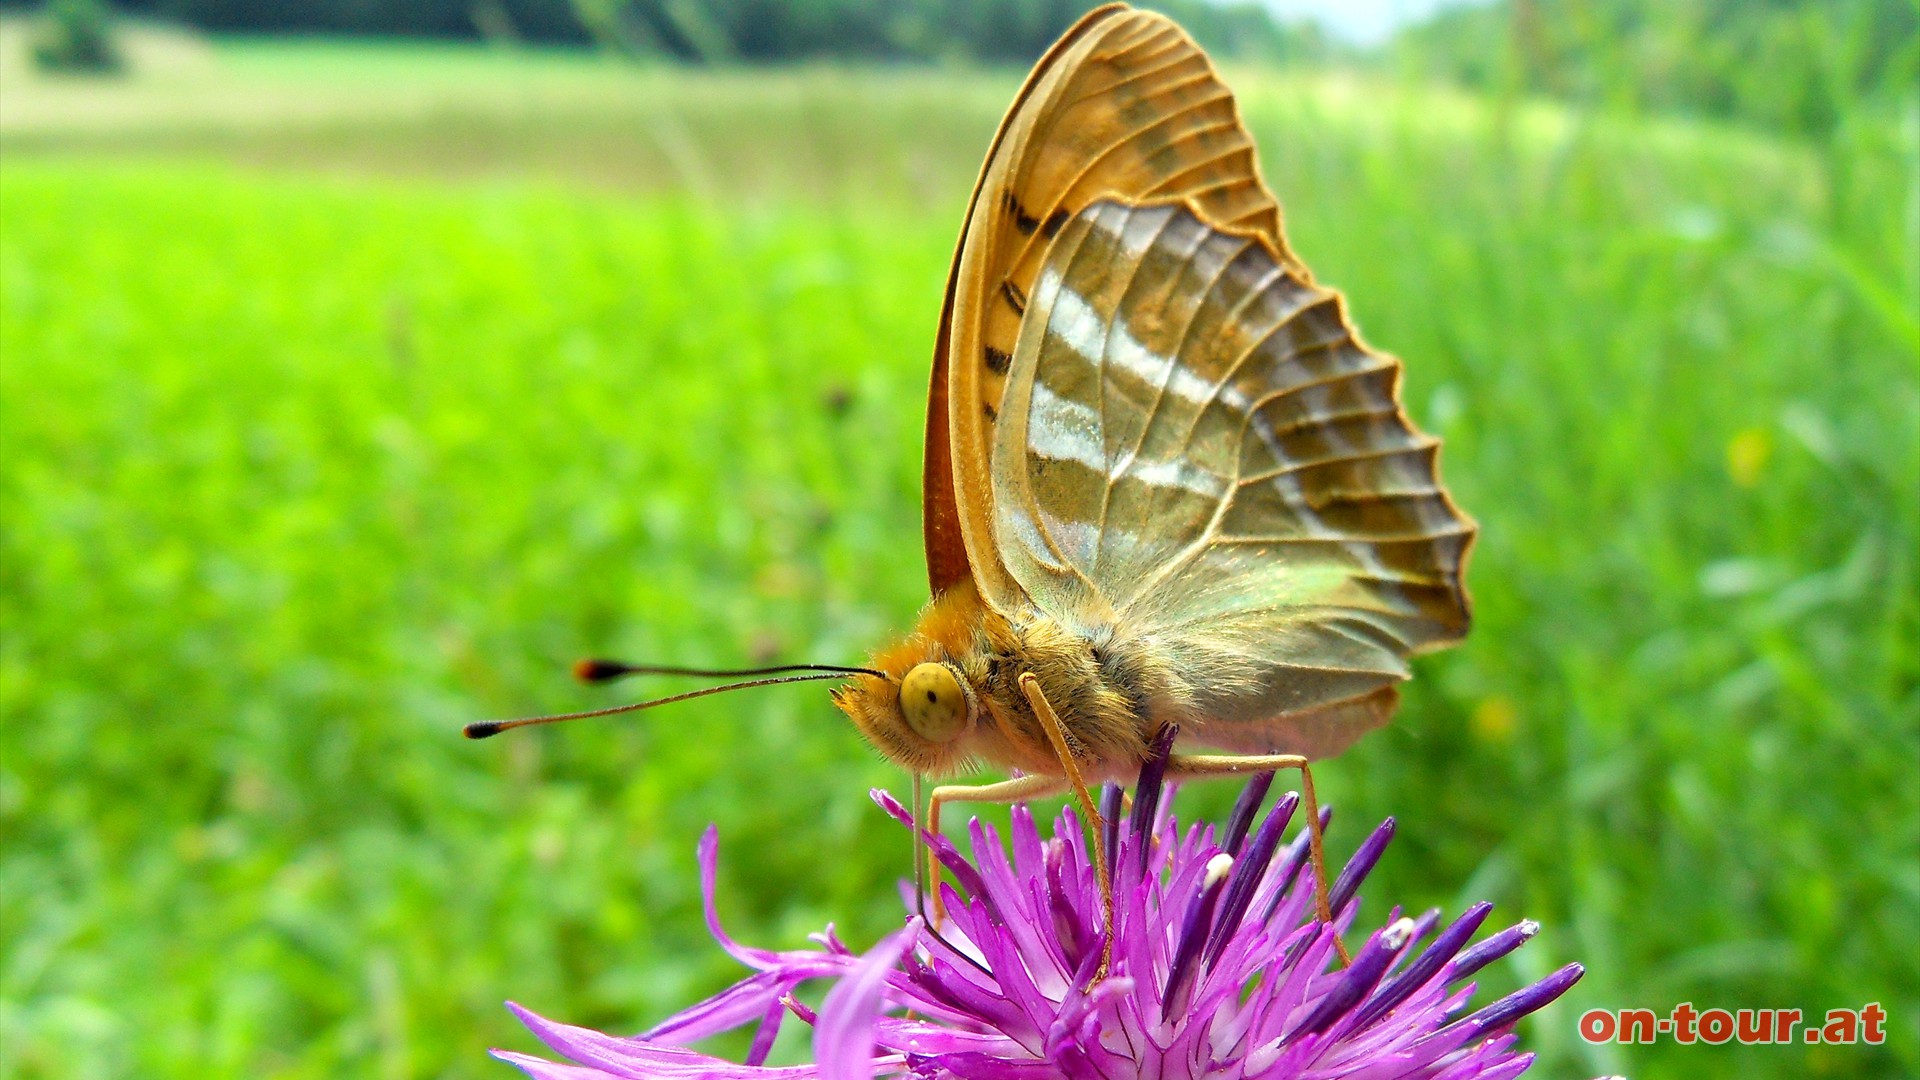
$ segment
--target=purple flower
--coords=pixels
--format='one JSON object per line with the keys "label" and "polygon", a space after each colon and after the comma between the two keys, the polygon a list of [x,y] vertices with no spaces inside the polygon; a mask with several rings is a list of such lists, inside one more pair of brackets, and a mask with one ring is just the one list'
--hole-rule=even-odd
{"label": "purple flower", "polygon": [[[718,836],[710,827],[698,849],[708,926],[718,943],[755,974],[634,1038],[619,1038],[550,1021],[516,1005],[508,1006],[553,1050],[578,1064],[559,1064],[508,1051],[494,1053],[539,1080],[668,1077],[795,1079],[894,1076],[995,1079],[1166,1077],[1499,1080],[1524,1073],[1533,1057],[1514,1049],[1513,1023],[1555,999],[1583,974],[1577,963],[1477,1010],[1466,1013],[1474,973],[1531,938],[1538,926],[1526,921],[1467,947],[1491,907],[1479,903],[1438,932],[1438,913],[1391,918],[1339,966],[1332,928],[1316,922],[1305,832],[1281,844],[1298,799],[1288,793],[1252,828],[1272,776],[1250,783],[1226,828],[1178,827],[1160,799],[1160,780],[1150,765],[1124,825],[1118,788],[1107,788],[1103,808],[1113,865],[1116,933],[1110,974],[1088,988],[1101,956],[1101,901],[1079,820],[1065,809],[1044,839],[1026,807],[1013,808],[1010,856],[994,828],[972,822],[970,861],[947,839],[920,834],[962,888],[943,887],[949,919],[935,936],[916,918],[860,956],[826,930],[815,949],[779,952],[743,947],[723,932],[713,908]],[[1331,887],[1334,923],[1344,931],[1358,910],[1354,893],[1393,835],[1390,819],[1368,838]],[[812,1026],[816,1063],[775,1069],[762,1064],[788,1014]],[[695,1053],[686,1044],[755,1022],[759,1026],[745,1065]],[[796,986],[813,979],[836,979],[817,1015],[791,996]],[[873,793],[881,808],[910,826],[911,816],[890,795]]]}

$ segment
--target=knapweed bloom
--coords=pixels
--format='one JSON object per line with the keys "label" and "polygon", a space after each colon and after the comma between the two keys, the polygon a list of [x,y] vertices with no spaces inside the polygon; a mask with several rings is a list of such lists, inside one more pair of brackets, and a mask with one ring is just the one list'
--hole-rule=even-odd
{"label": "knapweed bloom", "polygon": [[[1100,980],[1101,900],[1080,823],[1071,809],[1062,812],[1045,838],[1024,806],[1012,811],[1010,854],[994,828],[972,822],[970,860],[945,838],[921,835],[961,887],[943,886],[948,916],[936,934],[916,916],[862,956],[825,931],[814,949],[778,952],[744,947],[725,934],[715,913],[716,834],[710,828],[698,849],[708,924],[718,943],[754,974],[636,1037],[622,1038],[550,1021],[514,1005],[516,1014],[569,1065],[505,1051],[494,1052],[539,1080],[663,1077],[795,1080],[884,1076],[997,1080],[1162,1077],[1496,1080],[1524,1073],[1533,1057],[1514,1048],[1513,1024],[1561,995],[1583,973],[1577,964],[1470,1012],[1474,974],[1531,937],[1537,927],[1527,921],[1469,945],[1490,910],[1480,903],[1441,929],[1437,912],[1389,919],[1340,964],[1333,940],[1356,916],[1356,890],[1392,837],[1391,819],[1367,838],[1331,887],[1334,927],[1316,922],[1306,835],[1281,843],[1298,801],[1287,794],[1252,828],[1272,776],[1250,783],[1226,828],[1179,827],[1163,801],[1160,771],[1150,763],[1124,822],[1118,789],[1107,789],[1103,806],[1115,891],[1115,938],[1110,972]],[[789,1015],[812,1026],[816,1063],[782,1068],[762,1064]],[[686,1044],[757,1022],[745,1064],[693,1052]],[[799,984],[834,979],[817,1014],[792,996]],[[911,827],[909,813],[883,791],[874,794],[882,808]]]}

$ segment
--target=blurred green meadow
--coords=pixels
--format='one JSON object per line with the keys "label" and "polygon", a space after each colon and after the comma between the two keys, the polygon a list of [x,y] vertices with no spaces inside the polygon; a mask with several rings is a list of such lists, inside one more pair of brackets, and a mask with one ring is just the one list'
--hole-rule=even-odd
{"label": "blurred green meadow", "polygon": [[[134,73],[108,82],[34,75],[16,62],[17,23],[0,28],[0,859],[0,1075],[8,1077],[501,1077],[485,1047],[535,1048],[500,1002],[615,1031],[635,1031],[739,976],[703,928],[693,846],[709,821],[721,828],[720,917],[744,941],[789,948],[830,921],[858,948],[897,924],[907,841],[865,795],[907,779],[867,750],[817,687],[787,687],[469,744],[463,721],[627,701],[570,683],[566,663],[592,653],[672,663],[851,662],[908,624],[924,596],[918,492],[925,381],[947,261],[977,164],[1020,71],[816,66],[755,71],[623,66],[582,54],[441,44],[136,37]],[[1920,1072],[1920,134],[1914,111],[1857,110],[1819,139],[1440,91],[1383,75],[1230,70],[1299,252],[1350,300],[1370,341],[1405,358],[1410,411],[1445,440],[1444,478],[1483,528],[1471,571],[1478,625],[1464,647],[1422,660],[1398,722],[1317,773],[1342,855],[1387,814],[1401,823],[1361,916],[1493,899],[1498,919],[1538,918],[1542,935],[1485,980],[1497,990],[1577,958],[1589,973],[1566,1000],[1521,1027],[1546,1076],[1900,1077]],[[1586,1046],[1574,1029],[1582,1009],[1885,1004],[1892,1027],[1883,1047]],[[1186,813],[1221,815],[1233,789],[1192,787]]]}

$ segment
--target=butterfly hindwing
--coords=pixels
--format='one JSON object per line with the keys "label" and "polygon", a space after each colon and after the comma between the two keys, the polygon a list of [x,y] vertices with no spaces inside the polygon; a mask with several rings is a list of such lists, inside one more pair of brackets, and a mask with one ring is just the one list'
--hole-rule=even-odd
{"label": "butterfly hindwing", "polygon": [[1005,609],[1017,603],[1020,591],[1002,563],[991,525],[995,494],[989,478],[993,437],[1018,337],[1044,260],[1068,222],[1096,200],[1184,203],[1209,224],[1250,234],[1276,260],[1307,276],[1285,247],[1278,205],[1260,177],[1253,141],[1241,122],[1234,99],[1197,45],[1166,17],[1114,5],[1090,12],[1041,59],[1001,124],[973,195],[952,270],[935,361],[927,431],[924,527],[931,585],[938,594],[970,573],[989,605]]}
{"label": "butterfly hindwing", "polygon": [[1134,206],[1100,201],[1064,225],[1035,284],[1026,321],[1013,352],[993,453],[996,541],[1010,575],[1040,609],[1064,618],[1113,617],[1149,635],[1190,679],[1202,740],[1228,748],[1335,750],[1392,711],[1391,685],[1407,676],[1406,656],[1459,639],[1469,620],[1460,576],[1474,527],[1451,503],[1435,475],[1437,441],[1414,430],[1397,403],[1398,361],[1367,349],[1355,336],[1339,296],[1278,259],[1258,237],[1216,228],[1182,205]]}

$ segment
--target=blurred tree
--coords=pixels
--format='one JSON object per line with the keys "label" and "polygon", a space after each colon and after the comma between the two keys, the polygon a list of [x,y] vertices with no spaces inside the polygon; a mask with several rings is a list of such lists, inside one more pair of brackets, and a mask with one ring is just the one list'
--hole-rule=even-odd
{"label": "blurred tree", "polygon": [[176,20],[208,30],[230,32],[313,32],[387,34],[464,38],[509,36],[536,41],[584,42],[590,39],[568,0],[407,0],[403,4],[378,0],[121,0],[120,6],[128,11]]}
{"label": "blurred tree", "polygon": [[1400,35],[1394,46],[1408,65],[1477,89],[1534,92],[1637,109],[1671,111],[1742,120],[1771,128],[1818,136],[1837,124],[1844,102],[1908,97],[1920,83],[1920,8],[1910,0],[1498,0],[1493,4],[1451,8]]}
{"label": "blurred tree", "polygon": [[51,0],[35,30],[31,52],[35,65],[44,70],[102,73],[119,71],[123,66],[123,60],[112,38],[109,12],[103,0]]}
{"label": "blurred tree", "polygon": [[[593,41],[628,55],[669,57],[689,62],[765,62],[828,57],[892,60],[957,60],[1027,65],[1094,3],[1084,0],[412,0],[405,4],[365,0],[123,0],[127,10],[171,18],[214,31],[377,33],[559,42]],[[1315,26],[1281,23],[1255,1],[1166,0],[1145,5],[1172,15],[1216,56],[1274,61],[1304,61],[1325,56],[1332,47]]]}
{"label": "blurred tree", "polygon": [[[652,51],[691,61],[770,61],[831,56],[894,59],[964,60],[1029,64],[1090,6],[1082,0],[667,0],[573,0],[577,17],[600,41],[627,52]],[[1176,18],[1210,50],[1222,56],[1294,61],[1319,58],[1330,48],[1315,27],[1282,24],[1256,3],[1221,4],[1198,0],[1173,0],[1149,5]]]}

